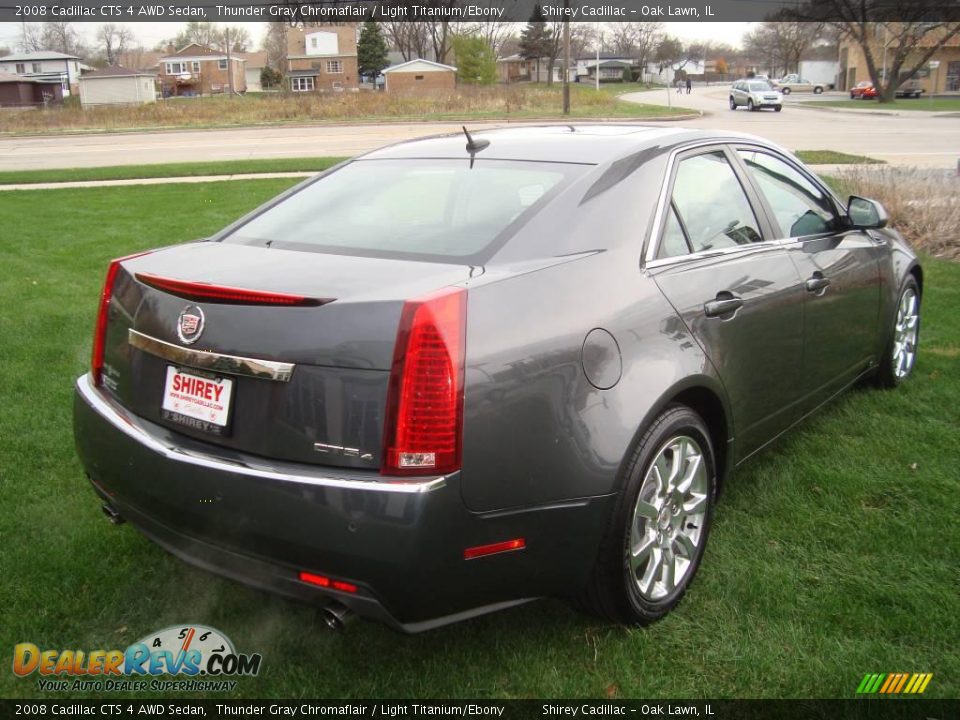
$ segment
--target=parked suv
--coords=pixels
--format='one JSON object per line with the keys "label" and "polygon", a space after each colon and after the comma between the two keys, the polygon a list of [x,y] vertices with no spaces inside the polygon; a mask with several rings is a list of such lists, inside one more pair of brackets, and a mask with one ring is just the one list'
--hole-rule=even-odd
{"label": "parked suv", "polygon": [[923,91],[919,79],[913,78],[902,82],[895,92],[895,97],[916,98],[920,98]]}

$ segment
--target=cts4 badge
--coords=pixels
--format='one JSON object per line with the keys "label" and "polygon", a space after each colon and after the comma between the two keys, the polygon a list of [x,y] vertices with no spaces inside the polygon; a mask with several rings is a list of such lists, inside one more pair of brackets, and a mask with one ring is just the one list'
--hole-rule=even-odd
{"label": "cts4 badge", "polygon": [[200,337],[203,331],[205,319],[202,311],[197,305],[188,305],[181,312],[178,318],[177,327],[177,333],[181,342],[188,345],[196,342]]}

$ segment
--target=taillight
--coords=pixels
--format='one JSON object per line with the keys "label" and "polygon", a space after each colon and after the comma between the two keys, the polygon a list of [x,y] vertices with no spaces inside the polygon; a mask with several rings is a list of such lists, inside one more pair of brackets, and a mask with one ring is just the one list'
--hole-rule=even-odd
{"label": "taillight", "polygon": [[121,264],[128,260],[148,254],[153,250],[126,256],[112,260],[108,267],[105,280],[101,294],[92,349],[91,366],[91,372],[95,385],[101,384],[105,345],[110,303],[112,298],[113,286]]}
{"label": "taillight", "polygon": [[382,471],[383,475],[412,475],[428,473],[447,473],[460,469],[461,448],[466,317],[466,290],[453,287],[419,299],[406,302],[402,310],[389,385],[385,431],[385,447]]}

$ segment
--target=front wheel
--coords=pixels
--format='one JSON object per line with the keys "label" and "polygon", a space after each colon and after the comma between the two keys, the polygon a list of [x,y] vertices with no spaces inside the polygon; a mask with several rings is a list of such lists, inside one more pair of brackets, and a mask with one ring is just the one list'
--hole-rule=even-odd
{"label": "front wheel", "polygon": [[818,95],[823,93],[823,88],[821,87],[815,87],[813,91],[814,93]]}
{"label": "front wheel", "polygon": [[735,100],[732,96],[730,97],[729,98],[729,108],[734,111],[737,109],[737,105]]}
{"label": "front wheel", "polygon": [[782,105],[776,105],[774,108],[776,112],[781,112],[782,110]]}
{"label": "front wheel", "polygon": [[678,604],[689,586],[700,564],[711,525],[716,484],[715,457],[707,428],[702,419],[688,407],[671,406],[657,418],[643,436],[627,467],[624,486],[610,525],[602,542],[592,581],[581,597],[581,602],[587,609],[612,620],[629,624],[645,624],[660,619]]}
{"label": "front wheel", "polygon": [[919,288],[915,278],[911,274],[902,287],[893,321],[892,336],[880,364],[877,376],[877,383],[884,387],[896,387],[909,377],[914,368],[919,340],[920,312],[920,299]]}
{"label": "front wheel", "polygon": [[755,111],[756,107],[752,99],[748,99],[747,108],[750,111]]}
{"label": "front wheel", "polygon": [[791,92],[791,88],[787,87],[783,87],[781,91],[783,95],[789,95]]}

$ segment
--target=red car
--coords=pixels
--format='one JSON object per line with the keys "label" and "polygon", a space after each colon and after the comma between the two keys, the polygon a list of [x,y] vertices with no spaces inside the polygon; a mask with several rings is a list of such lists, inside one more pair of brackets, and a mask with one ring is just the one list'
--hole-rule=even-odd
{"label": "red car", "polygon": [[878,97],[876,89],[871,81],[862,81],[850,90],[850,99],[869,99]]}

